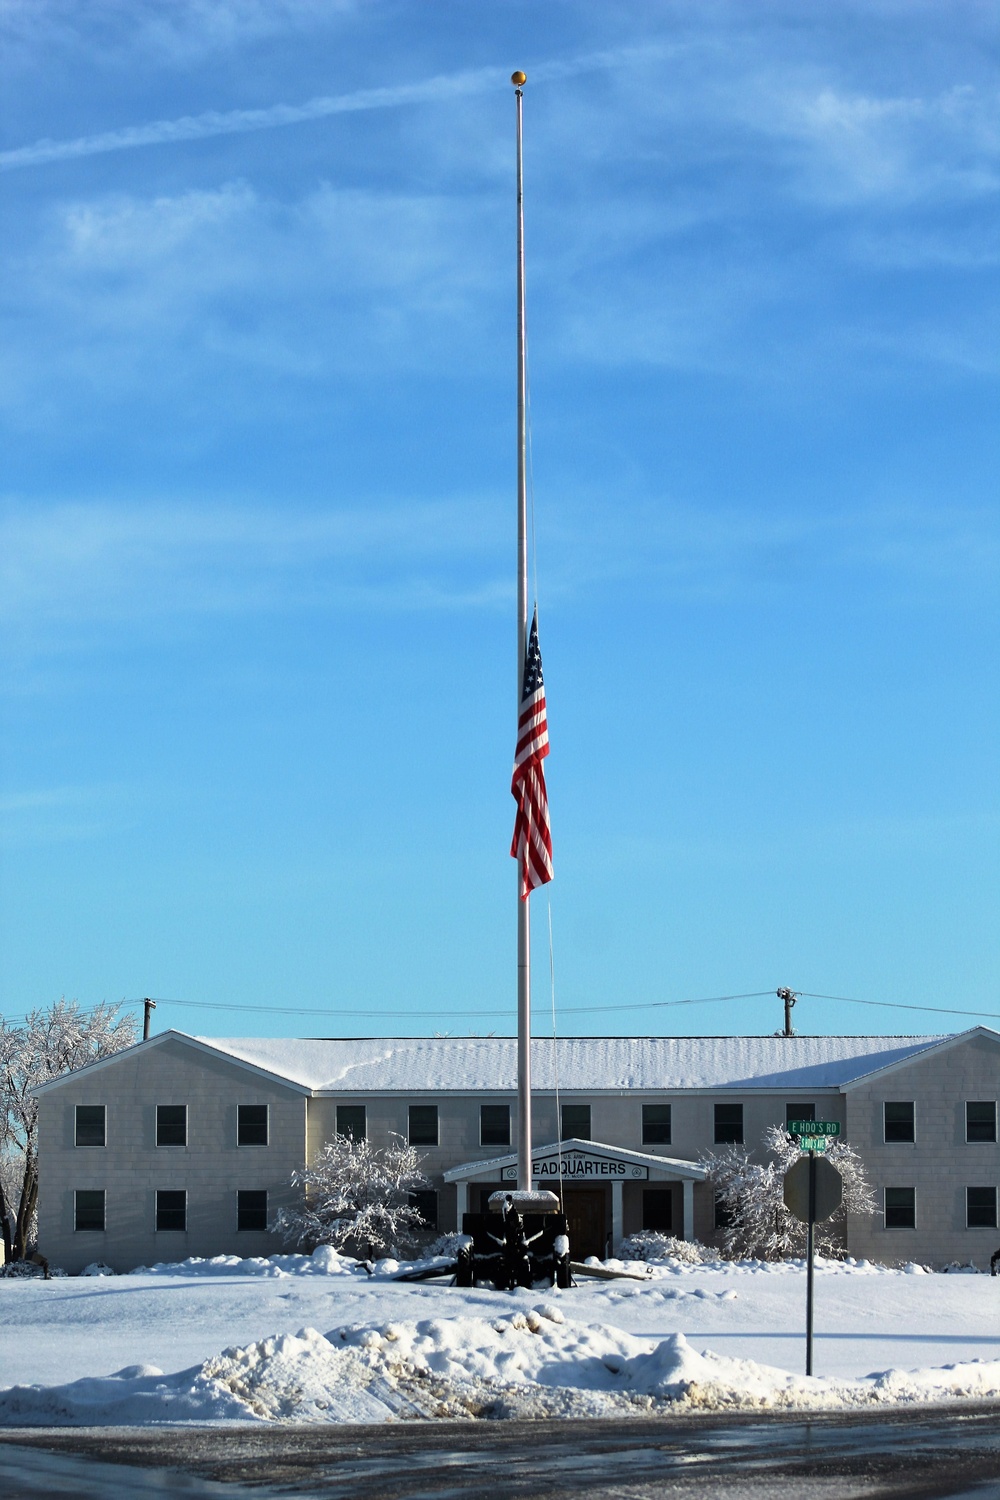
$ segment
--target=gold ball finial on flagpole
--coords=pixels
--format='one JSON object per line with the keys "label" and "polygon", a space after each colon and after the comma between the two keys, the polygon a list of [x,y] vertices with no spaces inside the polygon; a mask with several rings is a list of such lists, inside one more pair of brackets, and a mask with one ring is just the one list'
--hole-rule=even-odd
{"label": "gold ball finial on flagpole", "polygon": [[515,71],[511,77],[511,81],[514,86],[519,88],[526,83],[526,76],[524,72],[520,71]]}

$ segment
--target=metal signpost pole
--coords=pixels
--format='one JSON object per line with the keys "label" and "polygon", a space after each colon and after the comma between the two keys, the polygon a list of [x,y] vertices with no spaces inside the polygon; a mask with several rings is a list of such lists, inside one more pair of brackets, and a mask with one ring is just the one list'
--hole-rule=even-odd
{"label": "metal signpost pole", "polygon": [[841,1129],[838,1121],[788,1121],[788,1132],[803,1146],[803,1154],[784,1174],[783,1201],[790,1212],[807,1227],[806,1366],[806,1375],[813,1374],[813,1328],[815,1224],[829,1219],[841,1205],[843,1197],[843,1182],[839,1172],[825,1157],[820,1158],[819,1153],[825,1150],[830,1139],[838,1139]]}
{"label": "metal signpost pole", "polygon": [[816,1215],[816,1153],[811,1149],[808,1153],[809,1166],[807,1240],[807,1297],[806,1320],[806,1375],[811,1376],[813,1372],[814,1242],[814,1231]]}

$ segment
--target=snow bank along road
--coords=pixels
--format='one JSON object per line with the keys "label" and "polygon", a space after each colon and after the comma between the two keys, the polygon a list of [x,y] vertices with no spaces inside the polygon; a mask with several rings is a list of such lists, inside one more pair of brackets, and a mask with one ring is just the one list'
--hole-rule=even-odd
{"label": "snow bank along road", "polygon": [[800,1264],[658,1265],[647,1282],[589,1283],[563,1293],[462,1291],[442,1285],[392,1283],[393,1263],[382,1263],[372,1276],[325,1248],[313,1255],[240,1262],[230,1258],[160,1267],[127,1276],[0,1282],[0,1426],[189,1423],[376,1423],[423,1416],[445,1419],[647,1416],[668,1407],[675,1412],[844,1410],[944,1401],[1000,1400],[1000,1281],[976,1275],[943,1275],[849,1263],[823,1263],[817,1275],[817,1377],[802,1377],[805,1276]]}

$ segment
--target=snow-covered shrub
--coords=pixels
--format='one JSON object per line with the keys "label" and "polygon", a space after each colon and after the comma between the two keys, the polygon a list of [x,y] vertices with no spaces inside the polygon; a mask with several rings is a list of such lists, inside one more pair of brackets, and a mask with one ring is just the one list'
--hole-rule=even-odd
{"label": "snow-covered shrub", "polygon": [[[786,1209],[783,1197],[784,1175],[802,1153],[798,1142],[779,1126],[771,1126],[764,1132],[763,1143],[772,1158],[762,1163],[752,1161],[746,1149],[735,1146],[702,1159],[708,1170],[708,1180],[729,1222],[722,1231],[721,1251],[725,1258],[773,1261],[805,1254],[807,1226]],[[833,1217],[815,1225],[815,1252],[831,1258],[843,1257],[845,1215],[874,1215],[876,1208],[874,1193],[858,1154],[847,1144],[838,1140],[825,1154],[843,1178],[843,1202]]]}
{"label": "snow-covered shrub", "polygon": [[33,1262],[24,1260],[16,1260],[0,1265],[0,1277],[22,1279],[43,1278],[45,1274],[43,1266]]}
{"label": "snow-covered shrub", "polygon": [[411,1241],[411,1231],[424,1225],[419,1210],[410,1203],[408,1195],[429,1186],[416,1151],[397,1136],[387,1148],[374,1148],[368,1141],[337,1135],[321,1149],[310,1166],[292,1173],[292,1184],[302,1193],[298,1205],[280,1210],[270,1227],[288,1242],[312,1249],[322,1244],[341,1250],[348,1246],[370,1259]]}
{"label": "snow-covered shrub", "polygon": [[716,1253],[696,1241],[687,1241],[662,1232],[645,1230],[638,1232],[625,1238],[622,1243],[620,1255],[621,1260],[635,1260],[649,1262],[672,1260],[687,1264],[701,1264],[715,1258]]}
{"label": "snow-covered shrub", "polygon": [[429,1245],[426,1249],[421,1251],[421,1255],[430,1258],[446,1258],[452,1260],[457,1259],[459,1248],[468,1242],[469,1237],[457,1231],[453,1231],[442,1234]]}
{"label": "snow-covered shrub", "polygon": [[116,1274],[113,1269],[103,1262],[98,1261],[89,1264],[78,1273],[83,1277],[110,1277]]}
{"label": "snow-covered shrub", "polygon": [[64,1277],[68,1274],[61,1268],[49,1267],[47,1262],[39,1260],[16,1260],[0,1265],[0,1277],[20,1279],[25,1278],[51,1279]]}

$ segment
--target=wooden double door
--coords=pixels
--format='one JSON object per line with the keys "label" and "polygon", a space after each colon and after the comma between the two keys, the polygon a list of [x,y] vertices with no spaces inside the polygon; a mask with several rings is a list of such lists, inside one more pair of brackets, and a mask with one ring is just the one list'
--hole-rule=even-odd
{"label": "wooden double door", "polygon": [[563,1194],[564,1208],[567,1220],[571,1257],[575,1260],[582,1260],[592,1255],[603,1259],[607,1253],[607,1237],[608,1233],[606,1191],[603,1187],[565,1187]]}

